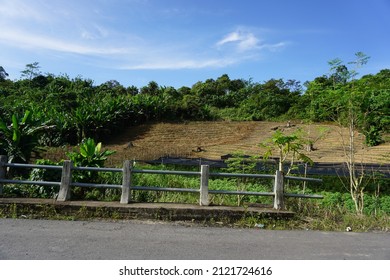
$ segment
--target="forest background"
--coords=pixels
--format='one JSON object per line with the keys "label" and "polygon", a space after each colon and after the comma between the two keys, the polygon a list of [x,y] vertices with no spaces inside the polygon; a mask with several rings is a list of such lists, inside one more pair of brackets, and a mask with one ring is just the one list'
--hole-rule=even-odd
{"label": "forest background", "polygon": [[[40,147],[56,147],[68,144],[83,147],[83,140],[94,139],[94,143],[103,142],[127,128],[151,122],[213,121],[282,121],[297,120],[308,123],[330,123],[351,128],[364,135],[366,146],[375,146],[389,141],[390,121],[390,69],[384,69],[376,73],[358,77],[357,69],[367,62],[368,57],[361,53],[357,53],[355,61],[345,63],[339,59],[329,60],[329,72],[311,81],[302,82],[294,80],[272,79],[258,83],[250,79],[230,79],[226,73],[215,79],[209,79],[195,83],[192,87],[184,87],[159,86],[154,80],[140,88],[133,86],[125,87],[115,80],[111,80],[96,86],[92,80],[79,77],[71,78],[67,75],[43,74],[38,62],[27,64],[19,80],[8,80],[5,68],[0,66],[0,154],[7,155],[10,162],[27,162],[40,151]],[[389,181],[370,177],[370,186],[361,191],[370,191],[365,202],[369,206],[363,211],[363,204],[360,213],[383,213],[388,224],[387,214],[390,210],[390,200],[386,189],[382,189]],[[331,191],[321,205],[339,210],[333,213],[336,220],[338,211],[350,211],[354,208],[352,200],[339,191],[344,184],[333,185],[325,187]],[[33,196],[52,196],[55,190],[48,191],[41,188]],[[139,200],[156,201],[157,197],[146,198],[141,195]],[[95,192],[90,198],[102,196],[101,192]],[[379,197],[379,185],[384,196]],[[108,153],[99,155],[104,159]],[[320,189],[305,189],[315,192]],[[81,153],[68,155],[76,157]],[[230,188],[237,187],[235,182]],[[230,184],[223,182],[224,187]]]}
{"label": "forest background", "polygon": [[[271,121],[300,120],[306,122],[336,122],[347,126],[349,108],[353,105],[356,129],[364,135],[366,145],[375,146],[386,140],[390,129],[390,69],[383,69],[378,73],[356,78],[356,71],[348,69],[348,64],[336,59],[329,62],[330,72],[311,81],[302,82],[294,80],[272,79],[263,82],[241,79],[230,79],[227,73],[215,79],[209,79],[195,83],[192,87],[184,87],[159,86],[154,80],[140,88],[134,86],[124,87],[114,79],[95,86],[93,80],[79,77],[71,78],[65,74],[58,75],[42,73],[40,63],[27,64],[19,80],[8,80],[5,69],[1,66],[0,85],[0,118],[4,124],[11,124],[13,114],[17,120],[22,120],[26,111],[30,112],[30,127],[44,126],[37,140],[41,146],[59,146],[67,143],[76,144],[89,137],[101,142],[119,132],[125,127],[142,124],[150,121],[219,120],[237,120]],[[6,144],[1,141],[0,152],[5,154]]]}

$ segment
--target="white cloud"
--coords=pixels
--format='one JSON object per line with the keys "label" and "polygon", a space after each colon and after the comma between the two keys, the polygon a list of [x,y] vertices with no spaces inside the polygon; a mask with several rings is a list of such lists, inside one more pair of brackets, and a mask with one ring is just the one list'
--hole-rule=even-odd
{"label": "white cloud", "polygon": [[261,46],[261,48],[266,49],[270,51],[274,51],[272,52],[278,51],[284,48],[288,45],[289,45],[289,42],[278,42],[280,43],[270,44],[265,44]]}
{"label": "white cloud", "polygon": [[[256,30],[240,27],[224,36],[217,42],[204,42],[202,33],[186,39],[173,33],[164,37],[156,33],[157,28],[144,28],[135,24],[123,24],[119,25],[114,16],[97,3],[95,8],[94,1],[70,1],[70,3],[63,1],[50,1],[2,0],[0,7],[0,46],[5,45],[24,51],[39,52],[49,51],[61,55],[66,54],[74,54],[88,57],[91,64],[104,64],[108,68],[130,69],[134,70],[141,69],[187,69],[220,68],[258,58],[261,50],[276,51],[286,44],[282,42],[273,44],[261,41],[258,35],[260,29]],[[181,10],[171,9],[167,13],[177,13]]]}
{"label": "white cloud", "polygon": [[238,47],[240,51],[244,51],[256,49],[258,48],[259,40],[252,34],[246,34],[245,38],[239,42]]}
{"label": "white cloud", "polygon": [[191,69],[214,68],[219,68],[224,67],[238,62],[232,58],[226,58],[216,59],[212,58],[208,59],[201,59],[197,60],[189,59],[177,59],[179,60],[171,59],[167,60],[167,59],[163,60],[156,58],[149,62],[134,63],[130,63],[127,65],[120,67],[121,69],[128,70],[172,70]]}
{"label": "white cloud", "polygon": [[83,55],[100,55],[121,54],[129,52],[129,50],[125,48],[111,47],[102,47],[90,46],[61,39],[40,35],[34,34],[27,32],[16,30],[8,29],[0,33],[0,39],[3,40],[3,44],[6,44],[16,46],[20,48],[45,50],[44,49],[53,51],[71,53]]}
{"label": "white cloud", "polygon": [[247,51],[260,48],[259,47],[259,43],[260,41],[253,33],[241,31],[242,30],[238,30],[228,34],[222,39],[216,43],[216,47],[221,47],[227,44],[231,43],[235,43],[238,51]]}
{"label": "white cloud", "polygon": [[25,3],[25,1],[15,0],[5,0],[1,2],[0,7],[0,18],[7,20],[27,19],[31,20],[32,19],[36,21],[41,21],[45,20],[46,17],[41,12],[34,8],[34,6],[31,6],[31,3]]}
{"label": "white cloud", "polygon": [[238,33],[240,32],[233,32],[228,34],[222,39],[223,40],[218,41],[216,45],[219,46],[221,46],[228,43],[233,42],[240,41],[242,36]]}
{"label": "white cloud", "polygon": [[232,32],[228,34],[216,43],[216,47],[220,50],[229,45],[229,44],[233,46],[234,50],[240,53],[258,52],[262,50],[275,51],[279,50],[287,45],[287,42],[269,43],[264,43],[264,41],[259,39],[253,32],[247,31],[240,29]]}
{"label": "white cloud", "polygon": [[89,28],[81,28],[81,38],[85,39],[90,40],[100,39],[108,37],[110,33],[107,29],[101,26],[95,24],[95,25]]}

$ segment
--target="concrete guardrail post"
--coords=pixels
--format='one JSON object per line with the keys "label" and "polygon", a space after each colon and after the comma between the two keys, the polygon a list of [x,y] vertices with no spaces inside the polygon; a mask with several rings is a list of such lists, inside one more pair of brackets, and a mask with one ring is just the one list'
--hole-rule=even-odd
{"label": "concrete guardrail post", "polygon": [[58,198],[57,196],[57,201],[65,201],[70,199],[71,193],[72,173],[72,169],[73,165],[71,160],[65,160],[63,164],[61,180],[60,188]]}
{"label": "concrete guardrail post", "polygon": [[283,210],[284,208],[284,176],[282,171],[277,170],[275,175],[274,188],[274,207],[272,208],[279,210]]}
{"label": "concrete guardrail post", "polygon": [[201,165],[201,170],[200,189],[200,205],[203,206],[208,206],[209,204],[208,192],[209,176],[209,166],[207,165]]}
{"label": "concrete guardrail post", "polygon": [[[0,179],[5,179],[6,177],[6,168],[5,164],[7,163],[7,156],[3,155],[0,155]],[[0,196],[2,196],[3,192],[3,185],[4,184],[0,183]]]}
{"label": "concrete guardrail post", "polygon": [[127,160],[125,162],[124,160],[123,170],[122,189],[122,191],[120,203],[123,204],[128,204],[131,200],[132,192],[131,194],[132,178],[132,173],[133,165],[131,161]]}

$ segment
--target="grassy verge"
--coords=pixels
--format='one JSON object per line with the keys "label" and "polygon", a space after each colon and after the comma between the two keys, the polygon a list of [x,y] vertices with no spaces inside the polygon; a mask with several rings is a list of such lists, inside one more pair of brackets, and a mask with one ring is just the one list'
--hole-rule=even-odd
{"label": "grassy verge", "polygon": [[[310,184],[304,187],[298,184],[289,184],[285,192],[294,193],[314,193],[323,195],[324,199],[320,200],[289,198],[286,203],[288,209],[296,213],[295,217],[287,219],[273,218],[260,215],[246,214],[234,219],[222,216],[192,220],[183,218],[185,222],[194,225],[203,225],[241,227],[264,229],[289,229],[335,231],[345,231],[348,227],[355,231],[390,231],[390,190],[385,186],[390,182],[382,179],[380,190],[377,180],[374,186],[367,186],[367,191],[365,195],[365,215],[355,215],[353,201],[338,178],[324,178],[324,184]],[[120,219],[127,218],[115,209],[103,208],[90,209],[80,208],[75,211],[65,211],[50,205],[42,205],[34,207],[29,207],[21,205],[2,205],[0,209],[0,218],[31,218],[81,220],[88,219]],[[195,177],[174,175],[135,174],[133,184],[140,186],[187,188],[195,189],[199,188],[199,178]],[[243,190],[261,192],[272,192],[272,180],[265,180],[214,179],[209,182],[209,188],[213,190]],[[198,204],[199,195],[190,193],[155,192],[149,191],[134,191],[133,198],[136,202],[159,203],[164,202]],[[32,186],[22,186],[4,185],[4,197],[52,198],[58,190],[52,187]],[[221,205],[247,207],[249,205],[254,204],[263,206],[272,204],[272,197],[267,197],[220,195],[210,195],[210,200],[213,205]],[[97,201],[120,201],[120,190],[114,189],[87,189],[74,188],[72,198]],[[121,184],[121,173],[99,173],[96,183]],[[55,181],[59,179],[50,177],[59,174],[34,174],[36,180]],[[157,213],[146,218],[161,220],[172,220],[169,213]],[[167,166],[147,166],[148,169],[167,169]]]}
{"label": "grassy verge", "polygon": [[102,207],[93,208],[83,207],[77,207],[72,209],[43,204],[38,205],[4,204],[0,206],[0,218],[42,219],[57,220],[104,220],[143,219],[159,221],[174,222],[180,221],[188,226],[217,226],[247,228],[252,228],[264,230],[309,230],[332,231],[344,231],[348,228],[355,232],[364,232],[373,231],[390,232],[390,216],[385,214],[374,216],[360,216],[349,212],[343,213],[332,211],[319,211],[313,215],[308,216],[301,212],[290,218],[272,217],[265,215],[250,213],[245,213],[238,217],[233,217],[226,213],[223,215],[205,217],[192,219],[190,213],[180,218],[168,210],[160,209],[146,215],[143,213],[128,215],[114,208]]}

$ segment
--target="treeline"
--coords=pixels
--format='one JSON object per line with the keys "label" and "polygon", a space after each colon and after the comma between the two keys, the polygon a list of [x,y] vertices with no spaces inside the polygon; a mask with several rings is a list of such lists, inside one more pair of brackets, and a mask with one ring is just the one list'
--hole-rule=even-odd
{"label": "treeline", "polygon": [[126,87],[114,80],[95,86],[92,80],[78,77],[73,79],[65,75],[42,74],[39,70],[39,63],[26,65],[26,70],[22,71],[21,79],[13,81],[8,79],[5,70],[1,66],[0,85],[0,118],[3,124],[12,125],[14,119],[23,126],[23,116],[27,110],[31,113],[30,122],[44,124],[47,129],[43,129],[39,139],[41,145],[55,146],[67,143],[75,144],[88,137],[102,140],[127,126],[140,124],[149,121],[206,120],[278,120],[299,119],[312,122],[338,121],[342,124],[351,116],[351,107],[358,128],[366,137],[367,145],[376,145],[383,141],[382,136],[389,132],[390,116],[390,69],[385,69],[376,74],[363,76],[359,79],[352,79],[346,74],[351,73],[345,65],[338,65],[331,74],[319,77],[302,85],[299,81],[293,80],[272,79],[264,82],[240,79],[231,79],[225,74],[216,79],[210,79],[198,82],[191,87],[184,87],[177,88],[162,86],[153,81],[140,89],[134,86]]}

